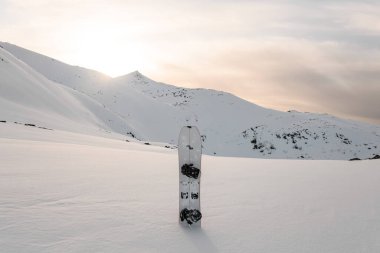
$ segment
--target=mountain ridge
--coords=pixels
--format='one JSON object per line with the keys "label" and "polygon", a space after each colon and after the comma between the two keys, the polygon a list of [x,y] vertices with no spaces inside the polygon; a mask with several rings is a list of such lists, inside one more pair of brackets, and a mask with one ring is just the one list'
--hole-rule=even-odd
{"label": "mountain ridge", "polygon": [[[61,62],[49,62],[49,57],[34,53],[10,44],[0,43],[3,48],[11,54],[16,54],[18,59],[24,62],[53,83],[58,83],[80,92],[99,103],[105,110],[96,114],[101,115],[106,129],[113,119],[107,122],[110,114],[117,115],[119,124],[127,127],[110,127],[112,132],[147,142],[158,142],[176,145],[177,135],[181,126],[186,125],[197,125],[201,130],[205,154],[213,155],[268,158],[315,159],[342,159],[346,160],[356,158],[365,159],[378,154],[380,145],[380,126],[347,120],[324,114],[305,113],[293,111],[285,112],[264,108],[226,92],[207,89],[189,89],[154,81],[137,71],[114,78],[105,77],[97,72],[83,68],[68,66]],[[61,68],[65,69],[57,82],[56,72]],[[43,66],[48,63],[56,67]]]}

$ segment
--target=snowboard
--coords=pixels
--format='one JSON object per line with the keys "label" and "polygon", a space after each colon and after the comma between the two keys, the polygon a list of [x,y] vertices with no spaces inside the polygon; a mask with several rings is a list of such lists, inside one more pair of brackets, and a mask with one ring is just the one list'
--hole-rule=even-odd
{"label": "snowboard", "polygon": [[201,225],[200,194],[201,161],[202,149],[202,143],[200,134],[198,128],[194,126],[184,126],[181,130],[179,135],[178,144],[179,170],[179,222],[184,225],[199,226]]}

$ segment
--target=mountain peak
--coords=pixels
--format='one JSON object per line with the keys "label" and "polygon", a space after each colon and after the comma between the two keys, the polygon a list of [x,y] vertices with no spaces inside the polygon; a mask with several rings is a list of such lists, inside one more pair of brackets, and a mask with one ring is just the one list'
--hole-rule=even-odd
{"label": "mountain peak", "polygon": [[150,79],[149,78],[145,76],[140,72],[137,70],[135,71],[130,73],[131,76],[138,80],[146,79]]}
{"label": "mountain peak", "polygon": [[126,83],[145,84],[150,83],[154,80],[152,80],[137,70],[135,71],[134,71],[125,75],[120,76],[113,79],[114,82],[121,83]]}
{"label": "mountain peak", "polygon": [[137,70],[130,73],[131,74],[138,76],[142,76],[142,74]]}

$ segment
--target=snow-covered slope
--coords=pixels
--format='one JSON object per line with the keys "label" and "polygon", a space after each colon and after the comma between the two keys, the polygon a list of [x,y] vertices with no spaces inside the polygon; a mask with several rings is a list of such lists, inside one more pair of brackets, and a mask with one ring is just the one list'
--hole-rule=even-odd
{"label": "snow-covered slope", "polygon": [[113,132],[118,133],[131,131],[126,122],[118,116],[102,106],[99,102],[86,95],[65,86],[52,82],[23,62],[17,59],[2,48],[0,50],[0,120],[4,121],[35,125],[40,127],[69,130],[75,132],[91,133],[97,135],[106,132]]}
{"label": "snow-covered slope", "polygon": [[340,119],[329,115],[320,115],[308,113],[290,112],[281,112],[263,108],[248,102],[228,93],[213,90],[199,89],[186,89],[155,82],[137,72],[128,75],[112,80],[93,97],[100,101],[113,111],[117,113],[146,135],[149,140],[163,142],[176,143],[176,138],[180,128],[186,124],[197,125],[200,129],[204,140],[203,145],[206,153],[227,156],[263,157],[278,158],[335,159],[347,159],[355,157],[367,158],[379,153],[380,147],[380,127]]}
{"label": "snow-covered slope", "polygon": [[17,46],[6,42],[0,42],[0,47],[1,47],[9,52],[17,58],[29,65],[37,71],[53,82],[64,84],[74,89],[78,89],[82,91],[90,92],[96,90],[97,86],[111,79],[110,77],[106,75],[93,70],[91,70],[77,66],[68,65],[60,61]]}
{"label": "snow-covered slope", "polygon": [[235,252],[288,253],[301,252],[336,252],[353,253],[362,252],[371,253],[380,252],[380,203],[378,194],[380,190],[380,160],[351,162],[345,161],[317,161],[252,159],[203,156],[201,197],[203,218],[202,229],[197,230],[181,227],[178,223],[178,163],[176,151],[92,136],[88,136],[59,131],[51,131],[6,123],[0,124],[0,251],[9,253],[80,252],[184,252]]}
{"label": "snow-covered slope", "polygon": [[187,89],[156,82],[136,72],[116,78],[103,78],[99,73],[54,61],[54,68],[51,67],[51,59],[10,44],[0,43],[0,45],[52,81],[58,81],[68,87],[75,88],[90,98],[99,102],[102,106],[122,120],[128,127],[128,131],[121,128],[113,129],[118,133],[125,134],[140,140],[176,144],[179,130],[183,125],[191,124],[199,126],[202,136],[205,153],[226,156],[273,158],[336,159],[349,159],[357,157],[363,159],[375,156],[380,153],[380,127],[352,121],[344,120],[328,115],[294,112],[282,112],[263,108],[225,92],[203,89]]}

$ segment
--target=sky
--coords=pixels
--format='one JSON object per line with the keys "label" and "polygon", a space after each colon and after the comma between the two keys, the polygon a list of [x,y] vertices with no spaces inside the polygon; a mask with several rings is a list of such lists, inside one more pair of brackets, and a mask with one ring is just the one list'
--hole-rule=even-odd
{"label": "sky", "polygon": [[70,64],[98,70],[111,76],[119,76],[137,70],[154,80],[190,88],[201,87],[226,91],[262,106],[284,111],[291,110],[333,114],[342,117],[380,124],[380,1],[320,0],[265,0],[175,0],[150,1],[108,0],[0,0],[0,41],[5,41],[55,58]]}

